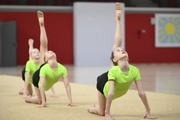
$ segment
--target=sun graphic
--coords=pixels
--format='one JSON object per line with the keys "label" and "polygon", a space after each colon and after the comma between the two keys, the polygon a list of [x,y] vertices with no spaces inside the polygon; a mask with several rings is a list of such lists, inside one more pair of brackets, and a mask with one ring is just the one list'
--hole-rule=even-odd
{"label": "sun graphic", "polygon": [[180,44],[180,17],[175,17],[176,16],[172,17],[159,17],[158,20],[158,42],[162,44]]}

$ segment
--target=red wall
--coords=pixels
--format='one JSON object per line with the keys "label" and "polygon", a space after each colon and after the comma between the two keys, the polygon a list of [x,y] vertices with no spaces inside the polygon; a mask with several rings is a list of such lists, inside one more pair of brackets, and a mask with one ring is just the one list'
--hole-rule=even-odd
{"label": "red wall", "polygon": [[[151,18],[155,17],[154,16],[154,14],[126,14],[125,17],[125,33],[126,45],[126,49],[129,55],[130,62],[133,63],[172,63],[176,62],[179,63],[180,61],[180,48],[156,48],[155,45],[155,25],[152,25],[151,22]],[[142,29],[146,30],[146,33],[141,33],[140,38],[138,36],[138,30],[142,30]]]}
{"label": "red wall", "polygon": [[[155,14],[125,14],[125,31],[126,45],[126,49],[129,55],[130,62],[133,63],[161,63],[159,62],[167,63],[180,62],[180,48],[155,48],[155,42],[154,37],[155,36],[154,29],[155,31],[154,25],[151,25],[150,20]],[[58,13],[54,12],[54,13],[45,12],[45,24],[46,30],[48,37],[49,42],[48,43],[49,50],[53,50],[57,54],[59,62],[63,64],[73,64],[73,13]],[[24,65],[28,59],[28,39],[33,38],[35,42],[33,46],[39,48],[39,28],[37,20],[37,16],[35,12],[0,12],[0,20],[5,21],[13,21],[11,20],[17,21],[17,41],[18,45],[17,50],[17,55],[18,65]],[[137,32],[142,29],[146,29],[146,33],[142,33],[139,39]]]}
{"label": "red wall", "polygon": [[[48,50],[52,50],[56,53],[58,57],[58,61],[63,64],[73,64],[73,18],[72,13],[59,13],[53,12],[55,13],[44,12],[45,18],[45,25],[48,38]],[[34,47],[35,47],[39,49],[39,36],[40,34],[39,27],[37,19],[37,15],[36,12],[0,12],[0,20],[4,21],[16,21],[17,23],[17,64],[20,65],[24,65],[28,59],[28,39],[30,38],[34,39]]]}

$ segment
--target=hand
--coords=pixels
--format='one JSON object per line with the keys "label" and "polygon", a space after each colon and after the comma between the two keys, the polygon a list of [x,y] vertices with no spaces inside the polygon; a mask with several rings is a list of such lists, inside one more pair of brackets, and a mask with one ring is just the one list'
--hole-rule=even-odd
{"label": "hand", "polygon": [[67,105],[71,107],[78,106],[73,104],[74,103],[70,103]]}
{"label": "hand", "polygon": [[105,116],[105,120],[114,120],[111,116],[111,115],[106,113]]}
{"label": "hand", "polygon": [[50,97],[57,98],[58,98],[60,97],[53,94],[51,95],[50,96]]}
{"label": "hand", "polygon": [[40,108],[47,107],[46,104],[47,103],[43,103],[40,105],[36,107]]}
{"label": "hand", "polygon": [[145,116],[144,114],[144,119],[157,119],[157,117],[152,117],[149,112],[146,112]]}

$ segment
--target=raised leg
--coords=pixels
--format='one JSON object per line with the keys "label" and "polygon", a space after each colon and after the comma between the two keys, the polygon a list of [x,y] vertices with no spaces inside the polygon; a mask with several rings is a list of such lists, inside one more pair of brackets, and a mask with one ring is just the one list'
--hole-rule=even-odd
{"label": "raised leg", "polygon": [[40,28],[40,50],[41,57],[40,60],[41,58],[40,63],[41,64],[45,63],[44,62],[44,55],[45,53],[48,49],[48,41],[46,32],[44,24],[44,16],[43,12],[39,11],[38,10],[37,15],[38,19]]}

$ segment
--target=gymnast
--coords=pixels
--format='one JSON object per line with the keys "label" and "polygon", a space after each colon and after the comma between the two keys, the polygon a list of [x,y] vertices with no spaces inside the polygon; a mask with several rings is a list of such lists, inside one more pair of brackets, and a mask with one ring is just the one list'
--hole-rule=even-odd
{"label": "gymnast", "polygon": [[156,119],[156,117],[151,116],[150,111],[150,107],[145,93],[142,87],[140,79],[140,73],[138,68],[134,66],[129,64],[128,59],[128,55],[126,51],[121,47],[122,43],[121,30],[121,26],[120,21],[121,23],[122,6],[118,3],[117,2],[115,6],[116,10],[116,29],[114,43],[112,52],[110,57],[112,62],[111,67],[108,72],[106,72],[101,75],[97,77],[97,82],[96,87],[98,91],[98,100],[99,106],[92,105],[88,110],[88,112],[102,116],[105,116],[105,120],[114,120],[111,115],[110,110],[111,105],[113,100],[118,98],[124,95],[129,89],[132,82],[135,82],[139,96],[141,99],[145,107],[146,111],[144,118],[151,119]]}
{"label": "gymnast", "polygon": [[36,93],[37,96],[33,96],[33,97],[30,96],[26,98],[26,102],[29,103],[39,104],[38,107],[46,107],[46,98],[45,91],[49,90],[50,88],[62,78],[64,85],[65,86],[68,99],[68,106],[74,106],[72,101],[71,88],[68,78],[68,73],[66,67],[61,64],[58,62],[57,61],[57,57],[55,53],[53,51],[47,50],[47,37],[44,22],[44,16],[43,12],[39,11],[37,13],[40,29],[40,35],[41,41],[42,39],[44,43],[40,48],[43,52],[43,56],[41,59],[41,65],[39,69],[34,73],[33,78],[33,83]]}

